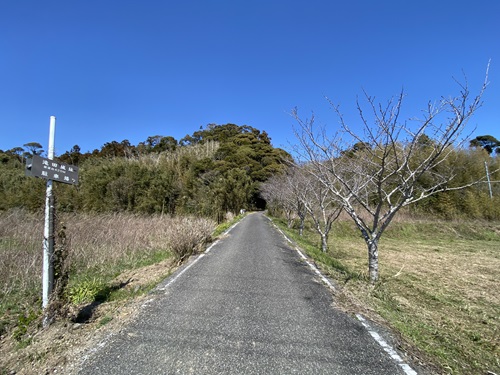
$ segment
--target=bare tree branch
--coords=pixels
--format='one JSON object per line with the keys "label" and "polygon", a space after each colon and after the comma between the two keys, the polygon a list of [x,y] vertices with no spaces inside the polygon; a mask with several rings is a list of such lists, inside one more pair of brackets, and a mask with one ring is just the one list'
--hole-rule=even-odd
{"label": "bare tree branch", "polygon": [[483,181],[469,181],[454,185],[456,166],[450,164],[449,159],[465,141],[463,137],[468,121],[481,105],[481,100],[488,83],[488,64],[485,81],[476,96],[471,97],[467,80],[459,84],[459,95],[442,99],[436,103],[429,102],[420,119],[415,118],[402,122],[400,116],[405,94],[403,90],[384,105],[376,103],[374,98],[363,92],[368,112],[358,99],[356,105],[363,129],[355,132],[347,123],[339,107],[326,98],[339,119],[340,129],[330,138],[325,127],[316,127],[313,114],[309,119],[300,119],[297,108],[291,112],[299,127],[294,131],[299,143],[295,150],[297,154],[308,166],[307,171],[312,178],[326,187],[333,200],[337,201],[351,217],[361,232],[368,246],[370,277],[374,283],[378,278],[378,240],[401,208],[424,199],[439,192],[462,189]]}

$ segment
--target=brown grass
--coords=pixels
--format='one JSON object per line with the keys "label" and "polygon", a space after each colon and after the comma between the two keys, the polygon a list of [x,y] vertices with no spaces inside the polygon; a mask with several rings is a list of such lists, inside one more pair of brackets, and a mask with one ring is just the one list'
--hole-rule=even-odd
{"label": "brown grass", "polygon": [[212,220],[190,217],[149,216],[138,216],[119,213],[121,214],[111,214],[93,215],[87,214],[66,216],[67,226],[72,233],[70,247],[72,255],[72,262],[84,265],[89,268],[98,267],[108,268],[121,262],[136,259],[145,259],[159,251],[168,251],[178,253],[181,248],[194,248],[200,241],[207,240],[215,227],[215,223]]}
{"label": "brown grass", "polygon": [[[440,222],[428,223],[412,224],[414,230],[397,232],[406,225],[399,223],[382,240],[379,246],[381,281],[373,290],[367,289],[364,282],[356,281],[348,283],[348,288],[385,318],[407,338],[437,360],[446,374],[479,374],[500,369],[500,334],[499,330],[500,320],[500,252],[500,245],[499,226],[491,226],[489,232],[483,236],[489,240],[472,238],[462,231],[463,224]],[[333,242],[337,252],[333,254],[356,273],[365,274],[367,265],[367,247],[361,239],[336,238]],[[470,223],[471,228],[479,226],[475,236],[480,237],[483,224]]]}
{"label": "brown grass", "polygon": [[6,297],[19,290],[28,290],[32,288],[36,288],[41,281],[42,248],[43,228],[43,215],[28,215],[23,211],[15,210],[10,212],[0,215],[0,293],[3,304]]}
{"label": "brown grass", "polygon": [[[71,267],[70,284],[85,277],[96,277],[106,282],[124,270],[136,268],[157,262],[175,254],[179,259],[183,252],[189,252],[201,242],[208,240],[215,226],[214,221],[192,217],[140,216],[121,213],[117,214],[63,214],[58,217],[60,231],[64,226],[69,248],[69,263]],[[0,213],[0,335],[5,326],[13,323],[5,321],[5,314],[23,314],[26,309],[32,309],[40,304],[41,292],[43,213],[31,214],[21,210]]]}

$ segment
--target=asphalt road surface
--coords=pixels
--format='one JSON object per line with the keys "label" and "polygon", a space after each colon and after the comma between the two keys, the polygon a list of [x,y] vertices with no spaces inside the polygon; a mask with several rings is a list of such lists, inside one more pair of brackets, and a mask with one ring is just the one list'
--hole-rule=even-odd
{"label": "asphalt road surface", "polygon": [[81,365],[80,374],[260,374],[405,374],[402,370],[369,334],[356,319],[334,308],[332,294],[262,214],[256,213],[246,217],[206,254],[184,271],[180,270],[169,278],[156,290],[151,302],[142,309],[138,318],[107,342]]}

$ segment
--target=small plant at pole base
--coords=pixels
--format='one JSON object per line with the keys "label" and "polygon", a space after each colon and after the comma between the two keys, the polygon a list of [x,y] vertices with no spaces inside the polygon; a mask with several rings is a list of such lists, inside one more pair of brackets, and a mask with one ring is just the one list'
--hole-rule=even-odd
{"label": "small plant at pole base", "polygon": [[93,302],[97,300],[106,299],[102,297],[104,297],[107,293],[106,293],[109,288],[107,288],[106,283],[99,278],[95,277],[91,278],[87,278],[77,283],[73,286],[69,288],[67,292],[68,300],[74,305],[80,305],[85,303],[89,303]]}
{"label": "small plant at pole base", "polygon": [[39,316],[39,311],[33,310],[29,310],[24,313],[20,314],[15,328],[11,336],[17,341],[21,343],[24,342],[27,344],[31,339],[27,338],[29,329],[31,324],[37,320]]}
{"label": "small plant at pole base", "polygon": [[375,284],[379,277],[378,244],[382,235],[400,209],[440,192],[462,189],[483,181],[473,180],[453,185],[458,166],[448,162],[457,148],[465,142],[464,132],[468,121],[480,106],[482,96],[487,86],[488,70],[484,82],[477,96],[471,96],[467,83],[459,84],[460,92],[456,97],[443,98],[437,103],[429,103],[423,114],[423,118],[401,121],[400,117],[404,96],[404,91],[384,105],[377,103],[374,98],[365,93],[366,105],[357,102],[357,108],[363,129],[357,131],[350,127],[339,108],[329,101],[339,118],[340,128],[332,137],[324,127],[318,130],[314,123],[314,115],[309,119],[301,119],[296,108],[291,112],[298,124],[295,134],[299,142],[295,152],[308,167],[310,177],[326,187],[355,223],[367,246],[370,281]]}

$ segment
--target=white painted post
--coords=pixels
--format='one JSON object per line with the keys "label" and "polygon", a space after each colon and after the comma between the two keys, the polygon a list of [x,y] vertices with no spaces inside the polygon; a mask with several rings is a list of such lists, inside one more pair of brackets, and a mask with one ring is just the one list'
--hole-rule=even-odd
{"label": "white painted post", "polygon": [[[43,266],[42,285],[43,289],[42,302],[42,307],[45,309],[48,305],[51,292],[52,292],[54,279],[53,254],[54,250],[54,237],[52,221],[53,215],[53,205],[52,188],[53,180],[47,180],[46,189],[45,220],[43,246]],[[48,149],[48,159],[51,160],[54,158],[55,126],[55,116],[51,116],[50,119],[49,142]]]}
{"label": "white painted post", "polygon": [[492,189],[491,184],[489,172],[486,160],[484,163],[486,171],[487,180],[489,189],[490,199],[493,199]]}

